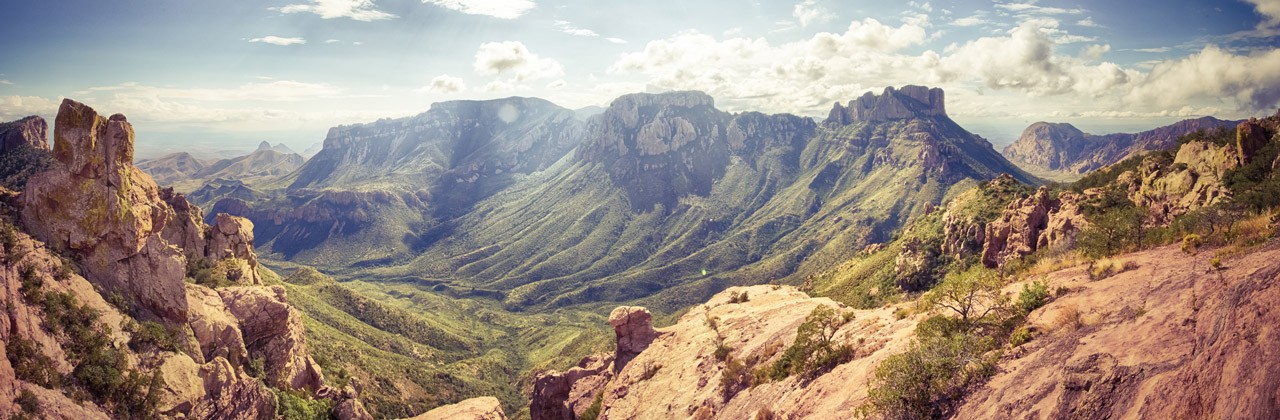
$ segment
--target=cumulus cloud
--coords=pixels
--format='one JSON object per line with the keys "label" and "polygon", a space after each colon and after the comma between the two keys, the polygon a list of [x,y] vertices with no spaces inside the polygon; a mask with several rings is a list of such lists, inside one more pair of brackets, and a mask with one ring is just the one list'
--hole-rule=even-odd
{"label": "cumulus cloud", "polygon": [[959,26],[963,27],[984,25],[985,24],[991,23],[980,16],[977,15],[956,19],[949,23],[954,26]]}
{"label": "cumulus cloud", "polygon": [[523,15],[536,6],[535,2],[531,0],[421,0],[426,4],[430,4],[467,14],[484,15],[502,19],[514,19]]}
{"label": "cumulus cloud", "polygon": [[799,23],[801,27],[805,27],[812,23],[828,21],[834,17],[827,9],[817,4],[817,0],[805,0],[793,7],[793,16]]}
{"label": "cumulus cloud", "polygon": [[395,15],[377,10],[372,0],[312,0],[306,4],[292,4],[273,9],[285,13],[313,13],[324,19],[347,18],[359,21],[374,21],[395,18]]}
{"label": "cumulus cloud", "polygon": [[1269,51],[1247,55],[1237,55],[1215,46],[1209,46],[1197,53],[1181,59],[1166,61],[1155,66],[1142,84],[1127,96],[1133,103],[1153,103],[1165,106],[1175,106],[1195,100],[1233,98],[1242,109],[1252,111],[1268,111],[1280,104],[1280,50],[1273,49]]}
{"label": "cumulus cloud", "polygon": [[1015,90],[1038,95],[1054,95],[1074,92],[1090,95],[1100,95],[1117,86],[1127,83],[1136,72],[1122,68],[1112,62],[1090,65],[1084,62],[1095,60],[1108,50],[1109,46],[1096,46],[1084,49],[1084,60],[1055,54],[1055,45],[1060,44],[1050,37],[1063,35],[1056,30],[1056,21],[1040,20],[1028,20],[1016,27],[1006,37],[984,37],[948,49],[948,55],[941,60],[939,73],[944,80],[962,80],[968,78],[977,78],[990,88]]}
{"label": "cumulus cloud", "polygon": [[428,85],[417,90],[417,92],[432,92],[448,94],[464,91],[466,87],[464,80],[458,77],[451,76],[447,74],[434,77]]}
{"label": "cumulus cloud", "polygon": [[1258,14],[1264,18],[1258,25],[1259,29],[1280,27],[1280,0],[1244,0],[1247,2],[1254,5]]}
{"label": "cumulus cloud", "polygon": [[32,115],[51,115],[56,112],[61,101],[61,98],[52,99],[33,96],[6,96],[0,97],[0,121],[10,121],[15,120]]}
{"label": "cumulus cloud", "polygon": [[996,1],[995,7],[1005,10],[1009,12],[1027,15],[1033,14],[1042,15],[1053,15],[1080,14],[1084,12],[1084,9],[1074,8],[1070,9],[1054,7],[1040,6],[1035,4],[1035,1],[1021,2],[1010,2],[1004,3]]}
{"label": "cumulus cloud", "polygon": [[281,46],[298,45],[307,43],[305,39],[297,37],[264,36],[266,37],[254,38],[247,40],[253,43],[264,43]]}
{"label": "cumulus cloud", "polygon": [[473,65],[474,70],[483,75],[501,75],[510,77],[514,82],[552,78],[564,75],[564,70],[560,63],[553,59],[540,57],[530,52],[522,42],[516,41],[506,41],[504,42],[491,42],[482,44],[476,53]]}

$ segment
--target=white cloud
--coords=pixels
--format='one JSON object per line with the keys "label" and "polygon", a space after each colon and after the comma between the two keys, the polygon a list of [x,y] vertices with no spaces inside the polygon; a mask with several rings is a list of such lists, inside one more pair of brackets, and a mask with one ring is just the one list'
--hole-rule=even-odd
{"label": "white cloud", "polygon": [[1139,52],[1152,53],[1162,53],[1170,51],[1172,49],[1169,47],[1156,47],[1152,48],[1146,48],[1132,49],[1131,51]]}
{"label": "white cloud", "polygon": [[285,13],[313,13],[324,19],[347,18],[359,21],[372,21],[390,19],[398,16],[377,10],[372,0],[312,0],[307,4],[292,4],[272,9]]}
{"label": "white cloud", "polygon": [[420,93],[431,92],[443,93],[447,94],[460,92],[466,90],[466,86],[464,80],[458,77],[451,76],[447,74],[443,74],[436,77],[431,80],[430,84],[415,91]]}
{"label": "white cloud", "polygon": [[1074,14],[1081,14],[1085,10],[1077,8],[1069,9],[1055,7],[1037,6],[1034,1],[1029,1],[1024,3],[1014,2],[1002,3],[997,1],[995,7],[1014,13],[1025,14],[1053,15]]}
{"label": "white cloud", "polygon": [[949,23],[954,26],[959,26],[963,27],[983,25],[990,23],[990,22],[983,18],[977,15],[956,19]]}
{"label": "white cloud", "polygon": [[481,88],[481,91],[486,92],[506,92],[513,91],[519,87],[509,81],[501,80],[494,80]]}
{"label": "white cloud", "polygon": [[910,6],[921,10],[927,13],[931,12],[934,10],[929,2],[920,3],[913,1],[908,2],[909,7]]}
{"label": "white cloud", "polygon": [[1094,21],[1091,16],[1084,19],[1076,21],[1076,25],[1084,27],[1101,28],[1102,26]]}
{"label": "white cloud", "polygon": [[5,96],[0,98],[0,121],[12,121],[32,115],[55,115],[62,98],[51,99],[32,96]]}
{"label": "white cloud", "polygon": [[0,85],[12,85],[15,84],[11,81],[7,79],[0,79]]}
{"label": "white cloud", "polygon": [[331,44],[340,42],[340,40],[336,39],[328,39],[325,41],[325,44]]}
{"label": "white cloud", "polygon": [[297,45],[306,43],[305,39],[297,37],[264,36],[266,37],[254,38],[247,40],[253,43],[264,43],[281,46]]}
{"label": "white cloud", "polygon": [[1084,61],[1096,61],[1102,58],[1106,53],[1110,52],[1111,48],[1110,44],[1104,44],[1100,45],[1096,44],[1094,45],[1090,45],[1083,48],[1080,55]]}
{"label": "white cloud", "polygon": [[502,19],[514,19],[523,15],[536,6],[533,0],[421,0],[426,4],[430,4],[467,14],[484,15]]}
{"label": "white cloud", "polygon": [[1258,29],[1273,28],[1280,27],[1280,0],[1243,0],[1254,5],[1258,14],[1265,18],[1258,25]]}
{"label": "white cloud", "polygon": [[610,38],[606,38],[606,40],[612,43],[617,44],[626,44],[629,42],[624,39],[613,37],[608,37]]}
{"label": "white cloud", "polygon": [[805,0],[793,7],[793,16],[799,23],[801,27],[807,27],[810,23],[823,22],[828,21],[835,17],[825,8],[817,4],[817,0]]}
{"label": "white cloud", "polygon": [[475,55],[473,67],[477,72],[483,75],[504,75],[509,77],[515,82],[559,77],[564,75],[564,70],[560,63],[553,59],[540,57],[530,52],[522,42],[516,41],[506,41],[504,42],[492,42],[481,44]]}
{"label": "white cloud", "polygon": [[1274,49],[1266,52],[1247,55],[1237,55],[1215,46],[1208,46],[1198,53],[1181,59],[1166,61],[1155,66],[1142,84],[1128,95],[1128,99],[1135,103],[1153,103],[1165,106],[1176,106],[1197,100],[1219,100],[1223,98],[1234,98],[1239,107],[1245,110],[1262,111],[1272,110],[1280,101],[1280,50]]}
{"label": "white cloud", "polygon": [[590,37],[598,37],[599,35],[594,31],[587,29],[576,27],[570,22],[562,20],[557,20],[552,23],[557,27],[557,29],[564,33],[575,36]]}
{"label": "white cloud", "polygon": [[1095,96],[1105,94],[1111,89],[1129,82],[1136,71],[1124,69],[1112,63],[1105,62],[1097,65],[1089,65],[1084,62],[1098,59],[1110,46],[1096,46],[1084,49],[1085,60],[1055,54],[1055,46],[1060,43],[1051,37],[1067,36],[1056,29],[1056,21],[1040,19],[1024,21],[1005,37],[984,37],[947,49],[948,55],[941,60],[938,74],[945,80],[964,80],[976,78],[989,88],[1000,89],[1011,89],[1035,95],[1052,95],[1075,93]]}

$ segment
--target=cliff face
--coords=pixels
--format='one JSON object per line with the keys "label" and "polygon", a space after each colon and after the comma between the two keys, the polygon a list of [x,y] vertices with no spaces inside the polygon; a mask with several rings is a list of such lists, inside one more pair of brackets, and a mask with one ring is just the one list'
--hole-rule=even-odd
{"label": "cliff face", "polygon": [[27,146],[43,149],[49,149],[47,141],[47,122],[39,116],[30,116],[19,120],[0,124],[0,152],[8,151]]}
{"label": "cliff face", "polygon": [[1014,162],[1038,169],[1075,174],[1083,174],[1110,165],[1138,153],[1166,149],[1176,146],[1178,137],[1200,130],[1221,129],[1234,127],[1240,121],[1225,121],[1210,117],[1184,120],[1170,125],[1138,133],[1119,133],[1103,135],[1096,135],[1085,133],[1070,124],[1038,122],[1027,127],[1019,138],[1003,150],[1003,154]]}
{"label": "cliff face", "polygon": [[[15,206],[25,230],[5,234],[0,282],[6,314],[0,327],[0,352],[9,352],[0,370],[0,413],[17,413],[18,390],[30,391],[44,415],[77,417],[182,416],[190,418],[270,418],[276,414],[276,397],[267,386],[300,390],[347,408],[346,416],[365,418],[354,391],[326,387],[319,367],[308,354],[299,313],[288,305],[283,287],[262,287],[253,246],[252,224],[244,219],[219,214],[214,226],[205,226],[201,210],[170,190],[158,190],[151,178],[132,165],[133,129],[122,114],[103,119],[92,108],[68,99],[61,106],[55,131],[55,167],[33,176],[20,196],[5,200]],[[235,286],[216,289],[186,282],[189,261],[202,260]],[[127,382],[105,389],[97,384],[114,376],[153,379],[149,382]],[[53,389],[71,386],[66,395],[87,391],[93,402],[81,405]],[[25,397],[21,410],[30,410],[30,397]]]}

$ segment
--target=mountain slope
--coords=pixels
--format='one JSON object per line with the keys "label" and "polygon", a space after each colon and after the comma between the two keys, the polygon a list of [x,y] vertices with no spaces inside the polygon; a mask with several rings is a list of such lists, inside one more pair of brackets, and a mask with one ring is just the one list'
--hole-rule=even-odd
{"label": "mountain slope", "polygon": [[174,186],[178,191],[188,192],[194,190],[208,181],[216,179],[232,179],[253,183],[286,175],[301,167],[305,160],[299,155],[290,151],[283,144],[273,147],[264,141],[258,149],[247,155],[210,162],[202,161],[185,152],[180,152],[138,162],[137,166],[150,175],[161,185]]}
{"label": "mountain slope", "polygon": [[1136,153],[1165,149],[1174,146],[1178,137],[1198,130],[1223,129],[1233,127],[1241,121],[1224,121],[1209,116],[1196,119],[1188,119],[1166,126],[1133,134],[1123,133],[1096,135],[1085,133],[1070,124],[1039,122],[1030,125],[1015,142],[1006,147],[1003,152],[1010,160],[1035,170],[1055,171],[1073,174],[1083,174],[1120,161]]}

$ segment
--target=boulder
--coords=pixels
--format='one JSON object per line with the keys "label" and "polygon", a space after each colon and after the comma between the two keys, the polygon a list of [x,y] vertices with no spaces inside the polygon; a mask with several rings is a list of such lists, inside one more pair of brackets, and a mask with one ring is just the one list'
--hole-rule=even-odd
{"label": "boulder", "polygon": [[258,285],[262,284],[261,278],[257,271],[258,261],[253,245],[253,223],[246,218],[233,216],[223,213],[218,213],[214,225],[209,228],[207,251],[206,257],[211,261],[220,261],[230,260],[227,275],[229,279],[241,284]]}
{"label": "boulder", "polygon": [[276,418],[277,404],[276,398],[272,391],[255,379],[241,376],[233,366],[225,358],[217,358],[201,367],[199,372],[206,394],[192,409],[189,418],[228,419],[272,419]]}
{"label": "boulder", "polygon": [[530,401],[530,415],[533,420],[573,420],[592,404],[596,395],[613,375],[614,355],[603,354],[586,357],[575,367],[564,372],[552,371],[542,373],[535,376],[533,384],[533,390]]}
{"label": "boulder", "polygon": [[48,150],[47,135],[47,122],[39,116],[30,116],[19,120],[0,124],[0,152],[12,150],[28,146]]}

